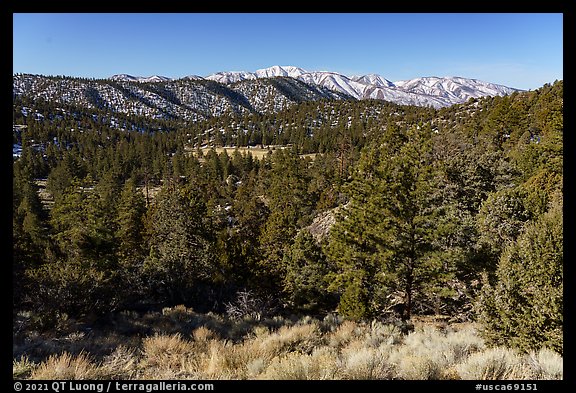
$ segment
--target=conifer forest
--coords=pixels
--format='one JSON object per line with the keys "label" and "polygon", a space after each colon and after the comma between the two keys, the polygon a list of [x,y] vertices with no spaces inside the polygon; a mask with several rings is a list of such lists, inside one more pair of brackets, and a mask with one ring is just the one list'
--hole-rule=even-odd
{"label": "conifer forest", "polygon": [[505,96],[473,98],[464,103],[441,108],[400,105],[380,100],[321,99],[304,100],[276,111],[227,112],[191,120],[120,113],[109,106],[89,107],[15,95],[13,105],[13,378],[59,379],[562,379],[563,346],[563,81],[557,81],[532,91],[518,91]]}

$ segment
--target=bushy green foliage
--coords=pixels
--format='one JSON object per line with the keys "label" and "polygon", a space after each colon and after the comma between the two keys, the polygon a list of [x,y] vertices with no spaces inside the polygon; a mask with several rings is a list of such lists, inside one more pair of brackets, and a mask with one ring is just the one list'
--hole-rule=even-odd
{"label": "bushy green foliage", "polygon": [[[431,128],[418,126],[405,131],[399,131],[364,151],[357,168],[356,176],[348,188],[351,200],[341,213],[331,236],[328,253],[339,269],[334,284],[343,290],[340,311],[346,314],[350,312],[356,317],[368,317],[390,306],[386,300],[398,294],[401,299],[402,318],[409,319],[414,305],[414,296],[428,284],[441,278],[443,269],[447,274],[452,267],[442,265],[440,238],[449,235],[448,217],[443,206],[434,201],[436,184],[435,177],[436,168],[431,151]],[[356,301],[364,304],[354,305]]]}
{"label": "bushy green foliage", "polygon": [[[546,263],[549,254],[528,253],[519,245],[546,212],[563,182],[563,86],[561,81],[534,91],[479,99],[439,110],[397,105],[376,100],[307,102],[271,114],[225,115],[192,122],[115,114],[114,125],[107,110],[81,108],[23,97],[15,97],[13,142],[22,144],[22,156],[14,159],[13,208],[14,304],[21,310],[42,310],[46,315],[104,313],[115,307],[145,307],[157,302],[169,305],[176,302],[220,312],[241,293],[250,293],[264,305],[270,297],[287,312],[335,312],[357,320],[399,312],[407,319],[414,314],[443,313],[462,319],[468,319],[480,276],[486,272],[491,289],[509,288],[503,266],[517,266],[520,259],[534,265]],[[330,241],[320,247],[305,233],[315,218],[336,216],[335,226],[327,219],[320,237]],[[244,151],[261,144],[269,153],[257,158],[249,153],[220,153],[199,147],[242,146]],[[45,116],[33,121],[22,113],[24,106]],[[485,309],[499,309],[493,297],[483,296]],[[539,343],[548,340],[549,332],[533,329]],[[548,289],[551,277],[541,273],[539,285]],[[357,358],[374,359],[377,353],[368,351]],[[524,283],[514,290],[528,291],[531,284]],[[493,318],[493,331],[505,326]]]}
{"label": "bushy green foliage", "polygon": [[36,290],[28,292],[28,302],[32,304],[40,317],[38,322],[40,326],[49,327],[57,321],[57,317],[64,314],[73,316],[88,315],[95,315],[112,311],[120,301],[119,292],[115,291],[117,287],[116,278],[117,273],[104,271],[86,261],[72,260],[62,260],[48,263],[27,272],[29,280],[36,285]]}
{"label": "bushy green foliage", "polygon": [[493,343],[510,345],[526,350],[536,350],[544,346],[562,353],[563,347],[563,227],[561,195],[554,202],[551,209],[534,222],[527,224],[516,241],[509,245],[501,256],[496,274],[496,282],[492,285],[486,281],[479,304],[480,318],[486,327],[485,334]]}
{"label": "bushy green foliage", "polygon": [[286,267],[286,274],[284,280],[284,292],[285,296],[293,307],[299,310],[317,311],[333,307],[334,299],[334,295],[328,291],[329,284],[328,280],[329,274],[332,270],[327,260],[320,247],[309,232],[304,229],[297,235],[294,243],[291,247],[287,254],[285,254],[283,263]]}
{"label": "bushy green foliage", "polygon": [[127,265],[133,265],[139,263],[143,257],[144,241],[144,224],[143,220],[146,210],[145,199],[143,193],[137,189],[135,180],[133,178],[128,180],[123,187],[118,205],[118,213],[115,219],[117,229],[115,235],[118,243],[117,248],[117,253],[120,260]]}
{"label": "bushy green foliage", "polygon": [[206,207],[198,194],[193,190],[185,188],[173,188],[165,187],[156,198],[147,218],[147,223],[150,251],[143,268],[149,286],[163,298],[173,302],[180,302],[189,301],[196,284],[210,279],[215,267],[213,250],[214,240],[211,225],[206,214]]}

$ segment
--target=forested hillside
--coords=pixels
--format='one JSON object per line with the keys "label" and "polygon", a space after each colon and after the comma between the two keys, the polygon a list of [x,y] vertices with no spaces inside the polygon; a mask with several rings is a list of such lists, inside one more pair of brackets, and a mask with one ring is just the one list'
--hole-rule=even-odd
{"label": "forested hillside", "polygon": [[[294,103],[273,114],[240,110],[190,121],[181,118],[151,119],[132,113],[111,112],[99,104],[91,108],[15,96],[13,120],[13,300],[15,321],[26,314],[26,329],[50,330],[67,318],[94,320],[124,310],[157,310],[182,304],[200,313],[211,312],[236,318],[246,316],[303,315],[324,316],[331,313],[356,321],[401,319],[408,322],[416,316],[443,315],[454,321],[478,321],[489,343],[507,345],[527,351],[546,347],[562,354],[563,329],[563,81],[533,91],[477,99],[442,109],[402,106],[375,100],[363,101],[293,98]],[[209,148],[223,146],[268,148],[270,153],[257,160],[247,150],[218,154]],[[270,89],[284,88],[271,83]]]}

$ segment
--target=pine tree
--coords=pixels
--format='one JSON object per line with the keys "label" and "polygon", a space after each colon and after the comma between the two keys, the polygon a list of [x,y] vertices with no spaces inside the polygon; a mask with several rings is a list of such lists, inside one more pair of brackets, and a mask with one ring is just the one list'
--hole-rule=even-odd
{"label": "pine tree", "polygon": [[371,317],[388,306],[387,298],[399,295],[403,319],[410,319],[415,295],[423,288],[424,284],[436,280],[443,267],[438,253],[440,232],[438,218],[442,213],[442,207],[434,204],[432,198],[435,185],[434,166],[431,156],[430,129],[426,126],[410,128],[406,133],[400,132],[364,152],[356,171],[355,178],[348,187],[350,203],[340,212],[337,223],[331,232],[331,238],[327,252],[340,268],[333,285],[343,291],[339,311],[356,319]]}
{"label": "pine tree", "polygon": [[38,188],[29,177],[30,173],[26,171],[15,170],[13,181],[13,194],[12,237],[13,247],[12,251],[13,261],[13,300],[15,306],[23,300],[28,282],[25,275],[26,270],[37,267],[43,263],[45,258],[45,251],[47,246],[48,230],[46,223],[46,215],[38,195]]}
{"label": "pine tree", "polygon": [[70,185],[73,178],[72,172],[65,163],[61,162],[57,166],[52,169],[47,179],[47,191],[51,193],[54,199],[58,199]]}
{"label": "pine tree", "polygon": [[525,202],[527,197],[527,191],[522,187],[516,187],[511,189],[507,188],[490,194],[482,204],[481,208],[476,218],[479,235],[478,242],[480,246],[486,250],[487,256],[491,261],[488,265],[493,271],[502,252],[508,245],[515,241],[522,229],[525,223],[534,218],[534,214],[527,207]]}
{"label": "pine tree", "polygon": [[232,281],[236,281],[239,286],[245,286],[256,291],[262,282],[258,264],[260,257],[260,238],[262,230],[270,212],[256,190],[256,172],[252,171],[237,189],[231,211],[234,222],[229,234],[226,244],[232,271],[231,275]]}
{"label": "pine tree", "polygon": [[85,219],[86,215],[85,208],[85,204],[86,194],[81,190],[82,184],[78,179],[71,179],[71,185],[57,194],[58,196],[50,213],[50,222],[54,232],[52,236],[61,253],[71,259],[79,258],[88,246],[88,237],[86,232]]}
{"label": "pine tree", "polygon": [[297,235],[294,243],[289,250],[284,256],[284,264],[286,267],[286,274],[284,280],[284,292],[289,302],[297,309],[315,312],[334,306],[334,297],[328,290],[329,283],[328,280],[329,274],[332,270],[321,248],[316,242],[308,230],[303,229]]}
{"label": "pine tree", "polygon": [[299,228],[308,220],[313,203],[310,199],[307,190],[308,176],[304,163],[294,151],[278,150],[272,155],[272,167],[266,179],[270,183],[266,190],[267,203],[270,213],[260,236],[260,244],[262,256],[261,263],[262,271],[268,275],[267,283],[272,291],[280,291],[285,270],[283,263],[283,258],[288,249],[293,242]]}
{"label": "pine tree", "polygon": [[143,218],[146,211],[146,202],[143,194],[136,186],[136,182],[134,178],[130,178],[124,185],[120,197],[116,219],[116,225],[117,229],[115,235],[118,244],[117,253],[120,261],[127,266],[131,266],[143,259],[144,241],[143,237],[144,233],[144,225]]}
{"label": "pine tree", "polygon": [[164,299],[174,303],[191,301],[197,284],[210,281],[215,267],[213,251],[214,237],[213,231],[207,217],[206,207],[198,193],[186,188],[179,188],[169,189],[165,187],[156,197],[153,206],[149,211],[146,225],[149,236],[150,253],[145,262],[144,271],[148,278],[149,285]]}

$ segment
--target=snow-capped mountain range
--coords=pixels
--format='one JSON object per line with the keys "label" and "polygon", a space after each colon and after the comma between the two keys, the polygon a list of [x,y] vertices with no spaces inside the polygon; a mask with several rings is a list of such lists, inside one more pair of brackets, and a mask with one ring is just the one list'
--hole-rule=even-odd
{"label": "snow-capped mountain range", "polygon": [[164,82],[169,81],[172,79],[164,76],[155,75],[148,77],[144,77],[134,76],[127,74],[119,74],[111,77],[110,79],[116,81],[121,81],[140,82],[144,83],[149,82]]}
{"label": "snow-capped mountain range", "polygon": [[405,105],[429,106],[439,108],[465,102],[471,97],[500,96],[512,93],[517,89],[471,79],[456,77],[430,77],[393,82],[379,75],[346,76],[335,72],[319,71],[309,72],[297,67],[287,66],[275,66],[251,72],[221,72],[204,77],[192,75],[177,79],[171,79],[164,76],[137,77],[126,74],[115,75],[106,79],[96,79],[19,74],[13,75],[13,96],[19,97],[114,112],[160,119],[178,119],[193,121],[229,114],[276,113],[299,103],[323,100],[350,100],[377,99]]}
{"label": "snow-capped mountain range", "polygon": [[225,85],[218,82],[198,77],[189,77],[173,80],[161,81],[154,78],[139,78],[127,75],[121,75],[106,79],[93,79],[66,77],[58,77],[16,73],[13,77],[13,96],[91,109],[103,109],[107,111],[160,119],[178,119],[194,121],[227,114],[242,115],[252,113],[275,113],[302,102],[325,100],[354,100],[349,96],[320,86],[312,85],[290,77],[247,79],[231,85]]}
{"label": "snow-capped mountain range", "polygon": [[[274,66],[253,72],[239,71],[224,71],[209,75],[203,78],[196,75],[192,75],[185,78],[196,80],[203,79],[215,81],[227,85],[232,85],[242,81],[278,77],[287,77],[296,79],[311,85],[320,86],[356,99],[380,99],[406,105],[429,106],[437,108],[448,106],[464,102],[471,98],[478,98],[484,96],[500,96],[510,94],[518,89],[473,79],[458,77],[425,77],[408,80],[392,82],[377,74],[372,74],[360,76],[347,76],[339,73],[326,71],[307,71],[301,68],[293,66]],[[114,75],[111,79],[118,81],[158,82],[170,80],[169,78],[159,76],[143,77],[134,77],[126,74]]]}

